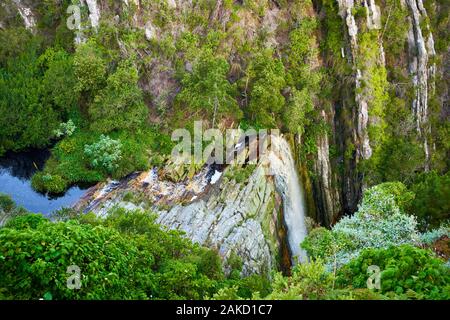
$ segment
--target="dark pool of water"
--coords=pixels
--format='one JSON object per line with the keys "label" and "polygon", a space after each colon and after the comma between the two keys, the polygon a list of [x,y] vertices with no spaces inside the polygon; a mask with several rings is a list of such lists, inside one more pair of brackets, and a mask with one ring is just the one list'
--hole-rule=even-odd
{"label": "dark pool of water", "polygon": [[42,169],[50,154],[48,150],[29,150],[31,151],[16,153],[9,152],[0,159],[0,192],[9,195],[15,201],[17,205],[21,206],[32,212],[47,214],[64,207],[69,207],[79,199],[84,193],[86,189],[75,186],[69,189],[65,194],[59,195],[47,195],[39,193],[33,190],[31,186],[31,177],[37,171]]}

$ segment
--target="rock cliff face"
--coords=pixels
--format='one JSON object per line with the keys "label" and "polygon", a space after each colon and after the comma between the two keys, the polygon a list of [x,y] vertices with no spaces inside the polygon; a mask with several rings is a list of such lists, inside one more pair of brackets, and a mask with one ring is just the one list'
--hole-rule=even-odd
{"label": "rock cliff face", "polygon": [[[229,36],[220,45],[231,67],[229,78],[234,80],[242,76],[248,62],[236,48],[235,43],[251,45],[262,41],[265,48],[273,48],[277,55],[283,58],[290,41],[287,29],[302,22],[306,18],[314,18],[324,22],[332,16],[322,8],[329,2],[334,6],[343,29],[338,30],[343,37],[338,56],[330,56],[323,52],[316,53],[312,60],[315,68],[330,67],[341,58],[348,70],[339,75],[339,88],[327,106],[314,96],[314,106],[320,119],[327,125],[329,130],[314,136],[315,148],[302,166],[309,166],[304,174],[310,182],[316,221],[326,226],[332,225],[341,215],[354,213],[367,181],[360,169],[361,164],[376,157],[380,144],[384,114],[389,112],[385,98],[387,78],[386,69],[393,64],[410,76],[408,90],[403,96],[412,96],[411,109],[414,115],[418,138],[422,143],[425,156],[425,169],[429,169],[433,151],[432,143],[429,138],[431,130],[429,104],[436,74],[443,73],[435,63],[437,54],[428,15],[422,0],[395,0],[391,1],[361,0],[313,1],[314,6],[307,4],[295,6],[300,1],[268,1],[264,12],[256,9],[233,12],[224,1],[218,1],[209,9],[203,8],[198,2],[186,0],[149,1],[127,0],[113,2],[102,0],[80,0],[87,11],[88,19],[82,23],[86,35],[98,28],[103,20],[139,31],[149,44],[166,39],[173,41],[186,31],[204,35],[208,29],[228,30]],[[170,228],[183,230],[192,239],[217,249],[225,260],[235,253],[242,257],[244,262],[244,273],[263,272],[277,264],[277,257],[285,246],[280,230],[289,228],[280,214],[286,206],[287,195],[269,173],[267,165],[260,163],[246,181],[240,183],[223,177],[232,168],[227,168],[219,180],[212,185],[211,181],[216,169],[205,168],[191,179],[176,183],[165,180],[158,172],[150,171],[122,181],[96,186],[78,206],[101,215],[111,206],[118,205],[130,208],[147,207],[146,202],[151,203],[151,208],[158,213],[158,221]],[[178,65],[163,54],[155,53],[158,49],[126,48],[118,36],[117,41],[123,55],[127,57],[132,49],[144,62],[140,86],[147,95],[152,97],[150,110],[170,105],[181,86],[176,78]],[[40,14],[31,0],[9,0],[4,6],[11,16],[16,9],[25,27],[34,30]],[[392,24],[407,23],[408,31],[403,35],[406,47],[395,62],[390,62],[387,49],[389,45],[384,36]],[[207,10],[206,29],[191,24],[189,14]],[[406,10],[406,21],[392,21],[391,12],[398,4]],[[319,47],[324,40],[324,27],[317,32],[314,46]],[[296,141],[294,159],[299,159],[303,141],[300,136]],[[192,71],[192,57],[183,57],[183,66],[188,72]],[[243,1],[233,1],[236,6],[245,6]],[[128,201],[127,192],[133,194],[134,201]]]}
{"label": "rock cliff face", "polygon": [[28,29],[33,30],[36,24],[36,21],[35,16],[32,10],[32,3],[29,3],[30,1],[17,0],[13,0],[13,1],[17,8],[17,10],[19,14],[23,20],[24,26]]}
{"label": "rock cliff face", "polygon": [[[433,81],[435,76],[436,68],[435,64],[429,60],[436,54],[434,46],[434,40],[428,24],[423,25],[420,21],[426,21],[427,17],[427,13],[423,5],[422,0],[407,0],[406,2],[411,14],[408,20],[409,26],[408,38],[409,58],[409,69],[415,89],[415,95],[412,108],[416,118],[416,124],[418,133],[423,142],[426,162],[425,165],[426,170],[429,170],[430,154],[430,149],[427,136],[430,131],[429,123],[428,98],[428,93],[429,89],[434,87]],[[426,29],[422,31],[422,26]],[[424,36],[425,31],[428,36]]]}
{"label": "rock cliff face", "polygon": [[[421,0],[401,1],[397,4],[393,2],[380,8],[380,3],[373,0],[367,1],[337,0],[340,15],[345,25],[346,45],[342,50],[342,56],[346,58],[352,69],[353,80],[344,91],[353,92],[353,95],[342,95],[341,100],[335,103],[345,109],[350,109],[352,124],[349,130],[348,118],[338,119],[337,127],[342,129],[336,135],[343,134],[344,138],[337,139],[352,141],[343,148],[347,150],[351,144],[354,153],[346,162],[343,176],[338,177],[342,184],[340,190],[343,213],[354,213],[362,191],[366,184],[364,176],[357,172],[360,163],[371,158],[379,145],[376,135],[370,133],[383,128],[383,114],[391,111],[386,109],[386,102],[376,87],[380,85],[380,79],[387,82],[387,76],[383,69],[387,69],[383,39],[386,29],[392,27],[392,23],[409,23],[409,32],[404,35],[407,45],[406,60],[398,56],[398,61],[407,60],[406,66],[411,77],[411,82],[414,92],[414,98],[410,107],[416,119],[417,135],[422,142],[426,161],[424,167],[428,171],[431,151],[427,140],[430,133],[430,129],[428,105],[429,98],[428,93],[434,87],[433,80],[437,69],[432,58],[435,54],[433,35],[427,17],[426,11]],[[398,5],[407,8],[407,20],[402,22],[389,20],[393,7]],[[324,212],[320,215],[325,217],[324,222],[331,222],[335,212],[322,205]],[[324,165],[316,166],[316,173],[320,173],[323,182],[327,171]],[[326,141],[319,141],[319,148],[318,159],[323,158],[323,152],[326,148]],[[321,201],[326,203],[328,197],[321,196]],[[366,18],[361,19],[362,9]],[[404,66],[397,65],[397,69]],[[324,188],[328,184],[322,183]]]}
{"label": "rock cliff face", "polygon": [[173,182],[162,179],[156,170],[134,175],[122,181],[98,185],[90,190],[85,197],[75,207],[86,212],[91,211],[102,217],[112,207],[117,206],[129,209],[145,209],[147,203],[158,216],[157,222],[169,228],[184,231],[189,238],[196,242],[217,250],[225,263],[234,253],[243,260],[243,274],[260,273],[267,273],[273,268],[279,268],[285,240],[281,231],[286,227],[290,252],[304,261],[306,257],[298,245],[306,235],[305,208],[298,179],[295,173],[295,166],[287,142],[281,138],[274,138],[272,143],[276,148],[259,158],[258,164],[244,183],[238,183],[227,174],[240,168],[235,166],[228,166],[223,173],[213,166],[205,167],[191,179],[187,178],[180,182]]}

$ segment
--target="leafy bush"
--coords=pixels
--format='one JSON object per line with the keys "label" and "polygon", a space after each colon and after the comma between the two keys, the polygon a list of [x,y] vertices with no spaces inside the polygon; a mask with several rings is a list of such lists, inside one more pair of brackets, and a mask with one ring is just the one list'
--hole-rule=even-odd
{"label": "leafy bush", "polygon": [[106,76],[107,66],[100,50],[95,42],[91,40],[77,47],[74,57],[74,72],[77,82],[76,91],[88,93],[92,98],[97,91],[103,87]]}
{"label": "leafy bush", "polygon": [[288,278],[284,277],[279,273],[275,275],[273,283],[273,292],[267,297],[268,299],[285,300],[299,300],[297,299],[314,300],[324,298],[332,288],[333,286],[334,279],[332,274],[327,272],[326,269],[319,259],[308,263],[297,265],[292,272],[292,276]]}
{"label": "leafy bush", "polygon": [[368,248],[386,248],[392,245],[411,244],[419,244],[420,240],[415,218],[404,214],[402,209],[408,206],[413,196],[402,183],[384,183],[366,190],[357,212],[352,216],[343,217],[330,231],[323,229],[313,230],[301,245],[314,258],[319,257],[324,258],[329,268],[339,267],[348,262],[353,258],[357,257],[361,250]]}
{"label": "leafy bush", "polygon": [[241,112],[236,101],[236,87],[228,82],[227,75],[230,67],[226,60],[221,57],[215,57],[210,50],[204,49],[195,63],[192,72],[185,72],[182,79],[183,88],[176,98],[179,105],[188,107],[188,111],[207,117],[211,123],[215,121],[219,121],[222,117],[227,116],[237,119],[241,118]]}
{"label": "leafy bush", "polygon": [[7,60],[4,65],[0,65],[0,112],[2,115],[0,119],[0,150],[12,150],[16,151],[28,147],[35,147],[42,148],[49,144],[52,130],[57,127],[59,120],[59,116],[53,106],[45,102],[45,93],[38,61],[39,56],[38,45],[31,39],[26,44],[28,47],[23,48],[23,52],[18,52]]}
{"label": "leafy bush", "polygon": [[281,92],[285,85],[285,70],[282,61],[273,57],[273,52],[269,50],[257,54],[251,62],[248,68],[246,78],[242,80],[248,88],[249,96],[249,102],[247,112],[248,118],[260,125],[268,127],[272,127],[276,126],[276,120],[285,104],[285,99]]}
{"label": "leafy bush", "polygon": [[285,125],[288,131],[294,134],[303,134],[305,131],[305,127],[310,124],[311,120],[308,116],[309,113],[313,111],[314,107],[311,97],[310,92],[306,89],[299,90],[293,89],[292,94],[286,105],[283,115]]}
{"label": "leafy bush", "polygon": [[138,85],[139,76],[138,71],[131,61],[125,60],[120,62],[115,72],[109,76],[106,82],[106,87],[101,90],[95,98],[93,102],[89,107],[89,114],[91,118],[91,129],[98,132],[107,133],[119,129],[136,130],[146,123],[148,113],[148,109],[144,103],[142,92]]}
{"label": "leafy bush", "polygon": [[40,172],[33,175],[31,183],[32,183],[32,187],[36,190],[40,192],[48,192],[52,194],[61,194],[66,190],[68,186],[67,181],[60,176],[55,174],[55,175],[43,172]]}
{"label": "leafy bush", "polygon": [[[120,299],[143,298],[151,289],[151,281],[153,274],[147,267],[153,259],[151,253],[137,250],[137,244],[135,240],[122,237],[117,231],[100,226],[95,227],[74,222],[62,223],[52,223],[42,218],[38,222],[33,215],[25,216],[26,221],[9,223],[13,227],[0,229],[0,258],[1,262],[0,267],[0,287],[5,289],[7,293],[17,299],[36,299],[50,296],[54,299]],[[83,275],[81,279],[83,285],[82,290],[72,290],[67,287],[68,274],[66,269],[72,265],[79,266]]]}
{"label": "leafy bush", "polygon": [[57,138],[61,138],[67,136],[72,136],[72,135],[76,129],[76,127],[72,120],[69,119],[66,123],[61,123],[58,129],[54,130],[53,132],[56,137]]}
{"label": "leafy bush", "polygon": [[86,155],[91,158],[91,165],[95,168],[99,168],[106,171],[106,172],[111,173],[119,167],[118,163],[122,156],[122,145],[120,140],[115,140],[110,138],[109,136],[101,135],[99,141],[91,145],[86,145],[84,150]]}
{"label": "leafy bush", "polygon": [[[86,225],[84,216],[80,217],[80,222],[72,221],[52,223],[40,215],[28,215],[11,220],[6,227],[0,229],[0,289],[6,296],[18,299],[35,299],[45,297],[56,299],[123,299],[176,298],[198,299],[207,294],[212,294],[223,277],[220,260],[216,253],[193,244],[178,232],[162,230],[155,222],[154,216],[144,212],[127,212],[123,210],[116,210],[105,220],[91,219]],[[67,267],[72,265],[80,266],[82,287],[78,290],[67,289]]]}
{"label": "leafy bush", "polygon": [[356,288],[365,288],[368,277],[367,268],[372,265],[377,265],[382,270],[381,275],[381,293],[386,294],[391,292],[396,294],[419,299],[442,299],[446,300],[450,298],[450,271],[441,260],[435,258],[431,251],[421,249],[408,245],[402,245],[397,247],[391,247],[387,249],[367,249],[361,252],[360,256],[339,270],[338,275],[337,282],[342,285],[350,285]]}
{"label": "leafy bush", "polygon": [[66,119],[72,110],[76,110],[80,97],[79,93],[76,89],[78,83],[74,71],[74,67],[73,56],[62,50],[58,50],[51,47],[46,50],[39,58],[40,67],[46,69],[42,79],[44,94],[45,92],[44,100],[46,103],[52,105],[55,110],[57,110],[62,119]]}
{"label": "leafy bush", "polygon": [[440,175],[434,171],[422,174],[418,176],[414,184],[410,188],[416,195],[416,196],[410,208],[409,212],[418,218],[421,228],[424,230],[437,227],[442,223],[450,220],[450,204],[448,200],[450,197],[450,173]]}
{"label": "leafy bush", "polygon": [[[48,174],[55,176],[60,176],[65,182],[67,186],[81,183],[87,185],[106,179],[110,174],[115,179],[119,179],[133,172],[138,171],[147,170],[151,163],[151,157],[157,154],[163,156],[171,152],[173,144],[168,136],[161,132],[156,128],[146,128],[132,133],[127,131],[122,131],[114,132],[109,135],[110,139],[120,141],[121,145],[121,157],[113,164],[117,165],[111,173],[100,166],[94,168],[92,164],[93,158],[85,154],[85,147],[94,145],[100,142],[101,136],[99,133],[84,129],[81,124],[81,129],[74,132],[72,136],[67,136],[56,144],[52,151],[52,155],[45,165],[43,172],[35,175],[42,176]],[[49,191],[37,176],[36,181],[33,185],[38,190],[45,192]]]}

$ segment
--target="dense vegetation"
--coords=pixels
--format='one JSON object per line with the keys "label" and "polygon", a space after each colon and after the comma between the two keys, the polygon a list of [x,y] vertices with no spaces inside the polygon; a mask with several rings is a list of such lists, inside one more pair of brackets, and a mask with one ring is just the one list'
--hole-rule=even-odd
{"label": "dense vegetation", "polygon": [[[155,218],[152,214],[145,212],[129,212],[117,209],[112,211],[106,219],[99,219],[92,215],[84,215],[68,220],[61,214],[55,216],[56,221],[52,222],[40,215],[32,214],[23,214],[9,221],[0,231],[0,298],[7,299],[184,299],[199,299],[210,296],[224,286],[233,286],[238,288],[243,297],[250,298],[253,291],[259,291],[265,294],[270,288],[269,282],[262,276],[254,276],[241,279],[239,275],[239,260],[234,264],[236,271],[232,270],[229,276],[225,276],[219,256],[215,252],[192,243],[178,232],[164,230],[154,222]],[[67,280],[71,274],[67,272],[67,267],[74,265],[80,267],[82,288],[78,290],[68,289]]]}
{"label": "dense vegetation", "polygon": [[[418,231],[415,218],[404,213],[402,209],[412,201],[412,194],[400,183],[389,183],[368,189],[355,216],[342,219],[331,231],[321,228],[313,229],[302,245],[308,252],[311,262],[296,266],[289,277],[276,273],[240,278],[242,265],[237,256],[229,260],[230,270],[225,274],[219,255],[215,252],[192,243],[179,232],[162,229],[155,221],[155,216],[148,212],[112,208],[106,218],[99,218],[92,214],[80,214],[70,209],[57,212],[52,216],[52,221],[18,208],[4,195],[1,199],[2,221],[9,217],[8,222],[0,231],[0,297],[4,299],[180,299],[248,299],[252,298],[279,299],[450,299],[450,271],[444,258],[427,248],[438,240],[448,238],[450,234],[448,226],[423,234]],[[82,270],[81,289],[75,290],[67,288],[67,266],[76,265]],[[380,290],[367,290],[368,266],[375,265],[380,268]]]}
{"label": "dense vegetation", "polygon": [[[35,148],[49,148],[52,152],[43,169],[32,177],[32,187],[42,193],[61,194],[73,185],[91,185],[155,167],[177,167],[164,173],[170,181],[181,181],[203,168],[203,162],[181,169],[168,158],[174,144],[169,137],[175,128],[193,129],[194,120],[204,120],[208,128],[279,128],[292,141],[302,180],[318,202],[326,198],[319,192],[328,191],[335,196],[338,215],[326,220],[318,213],[314,218],[325,225],[312,229],[302,245],[312,261],[292,268],[290,276],[279,272],[241,277],[242,264],[236,256],[227,260],[232,269],[224,269],[219,253],[193,243],[180,233],[163,229],[150,212],[113,209],[106,218],[65,210],[49,219],[18,207],[6,196],[0,194],[0,299],[372,299],[450,299],[449,251],[450,187],[448,87],[448,4],[442,0],[424,2],[428,16],[421,21],[424,34],[434,33],[436,53],[429,62],[439,70],[428,84],[428,121],[423,126],[425,134],[419,134],[412,104],[418,93],[408,69],[408,24],[409,10],[400,0],[375,1],[381,8],[381,28],[368,28],[366,7],[357,2],[352,11],[359,33],[357,43],[350,45],[346,35],[346,23],[339,14],[338,0],[246,1],[193,1],[189,8],[173,8],[165,1],[139,1],[140,7],[120,1],[102,1],[100,25],[91,28],[87,6],[82,9],[82,32],[67,29],[67,8],[71,1],[39,0],[32,7],[37,22],[33,28],[25,28],[12,0],[6,0],[0,7],[0,155]],[[373,153],[369,159],[361,158],[357,104],[362,95],[368,108],[368,136]],[[250,165],[227,171],[224,177],[244,186],[256,166]],[[78,265],[82,271],[82,290],[71,290],[66,287],[68,265]],[[367,290],[367,267],[376,264],[381,270],[381,290]],[[424,138],[430,147],[429,160],[424,151]],[[357,71],[363,74],[355,86]],[[313,203],[312,207],[323,208],[323,203]]]}

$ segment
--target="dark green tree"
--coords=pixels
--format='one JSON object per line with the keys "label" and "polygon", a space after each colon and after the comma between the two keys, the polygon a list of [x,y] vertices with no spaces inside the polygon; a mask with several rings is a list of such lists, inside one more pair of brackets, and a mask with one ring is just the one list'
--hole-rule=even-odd
{"label": "dark green tree", "polygon": [[284,107],[285,103],[285,99],[281,92],[285,85],[285,72],[283,64],[280,59],[274,58],[271,49],[260,53],[253,59],[248,68],[246,78],[244,79],[249,95],[249,103],[246,111],[249,118],[262,126],[272,127],[276,126],[277,118]]}
{"label": "dark green tree", "polygon": [[183,88],[176,98],[181,107],[187,107],[189,112],[193,112],[209,119],[213,125],[224,116],[230,116],[237,119],[241,118],[241,112],[235,99],[236,95],[236,87],[228,81],[227,76],[229,69],[229,65],[225,59],[221,57],[215,57],[209,49],[205,49],[194,66],[192,72],[186,72],[183,77],[182,82]]}
{"label": "dark green tree", "polygon": [[94,101],[89,107],[89,112],[91,123],[91,128],[96,131],[106,133],[119,129],[136,129],[146,123],[148,115],[148,110],[144,102],[142,92],[138,85],[139,76],[138,71],[131,61],[126,60],[119,63],[116,71],[108,77],[106,87],[99,92]]}

